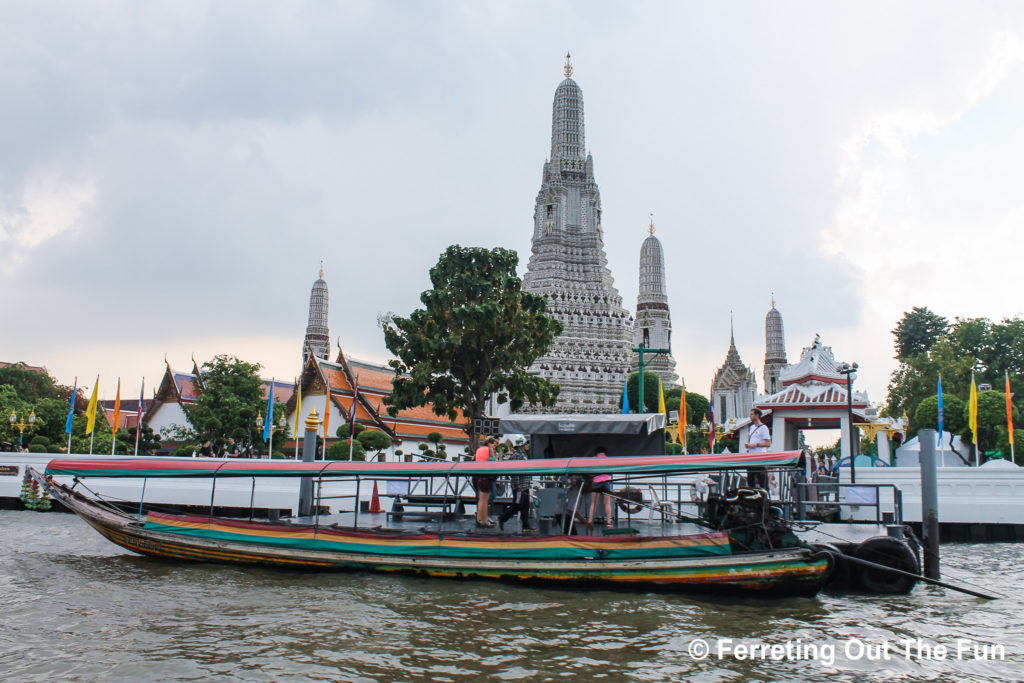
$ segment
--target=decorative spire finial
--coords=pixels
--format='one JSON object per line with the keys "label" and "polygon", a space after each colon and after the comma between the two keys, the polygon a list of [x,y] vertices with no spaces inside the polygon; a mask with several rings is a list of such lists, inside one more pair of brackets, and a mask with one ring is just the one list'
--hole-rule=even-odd
{"label": "decorative spire finial", "polygon": [[573,72],[573,68],[571,62],[571,55],[567,51],[566,57],[566,61],[564,71],[566,78],[570,78]]}
{"label": "decorative spire finial", "polygon": [[734,335],[734,331],[733,312],[734,311],[730,310],[730,342],[731,346],[735,346]]}
{"label": "decorative spire finial", "polygon": [[319,278],[323,280],[324,274],[323,263],[323,259],[321,259],[320,262]]}
{"label": "decorative spire finial", "polygon": [[774,292],[771,292],[771,308],[775,308],[775,305]]}
{"label": "decorative spire finial", "polygon": [[653,212],[650,212],[649,215],[650,220],[649,227],[649,235],[653,236],[655,231],[655,230],[653,222]]}

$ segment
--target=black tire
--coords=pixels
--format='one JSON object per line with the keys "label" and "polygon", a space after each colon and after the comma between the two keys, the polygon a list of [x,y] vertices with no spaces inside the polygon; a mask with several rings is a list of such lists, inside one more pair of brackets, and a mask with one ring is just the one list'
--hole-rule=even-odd
{"label": "black tire", "polygon": [[[907,543],[891,537],[880,536],[868,539],[859,545],[853,554],[856,558],[887,566],[917,575],[921,573],[917,557]],[[852,568],[859,587],[867,592],[888,595],[909,593],[919,579],[860,565]]]}
{"label": "black tire", "polygon": [[827,543],[814,544],[815,549],[828,553],[831,557],[832,565],[829,576],[826,582],[826,586],[832,589],[849,590],[852,586],[851,563],[846,559],[846,555],[835,545]]}

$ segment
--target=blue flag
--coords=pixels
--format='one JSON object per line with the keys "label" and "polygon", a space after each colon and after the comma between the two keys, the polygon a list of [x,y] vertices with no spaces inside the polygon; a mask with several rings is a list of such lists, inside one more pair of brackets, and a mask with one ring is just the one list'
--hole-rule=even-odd
{"label": "blue flag", "polygon": [[937,385],[937,412],[938,434],[938,441],[937,445],[941,447],[942,443],[944,426],[944,408],[942,387],[941,380],[941,375],[939,375]]}
{"label": "blue flag", "polygon": [[77,389],[77,377],[76,375],[70,401],[68,414],[66,419],[65,432],[67,435],[72,433],[74,409]]}
{"label": "blue flag", "polygon": [[263,437],[264,441],[268,441],[270,437],[273,421],[274,393],[274,380],[272,379],[268,393],[268,398],[266,411],[267,415],[264,427]]}
{"label": "blue flag", "polygon": [[622,414],[626,414],[630,413],[630,406],[628,396],[628,377],[624,383],[622,399]]}

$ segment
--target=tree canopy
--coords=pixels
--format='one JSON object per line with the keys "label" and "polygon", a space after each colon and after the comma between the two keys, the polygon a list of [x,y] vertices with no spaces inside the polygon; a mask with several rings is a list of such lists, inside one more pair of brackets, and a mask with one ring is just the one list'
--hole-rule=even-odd
{"label": "tree canopy", "polygon": [[391,394],[384,400],[392,417],[402,409],[433,403],[434,413],[455,421],[459,409],[468,420],[465,427],[474,448],[478,438],[472,430],[472,420],[485,416],[486,401],[493,393],[499,403],[508,402],[514,412],[527,402],[544,406],[554,405],[560,387],[527,371],[531,363],[546,351],[563,326],[546,312],[545,298],[522,291],[522,280],[517,276],[518,256],[514,251],[503,249],[468,248],[455,245],[449,247],[430,270],[432,288],[422,293],[420,299],[424,307],[413,311],[408,317],[392,317],[384,326],[385,346],[397,357],[389,363],[397,374]]}
{"label": "tree canopy", "polygon": [[[659,391],[660,381],[657,374],[644,370],[644,398],[645,410],[639,410],[639,372],[632,372],[627,379],[627,393],[631,412],[636,413],[658,413],[659,401]],[[666,394],[666,410],[668,400]]]}
{"label": "tree canopy", "polygon": [[[228,437],[233,437],[240,446],[248,446],[255,442],[262,443],[262,432],[256,426],[256,418],[267,402],[262,392],[262,383],[258,373],[261,366],[257,363],[250,363],[229,355],[221,354],[204,363],[200,369],[201,390],[197,399],[187,410],[187,417],[197,441],[211,440],[215,449],[223,445]],[[275,404],[275,423],[283,410],[283,406]]]}
{"label": "tree canopy", "polygon": [[931,311],[926,307],[913,307],[910,312],[906,312],[892,332],[895,338],[896,358],[903,359],[928,352],[934,344],[946,335],[949,325],[947,319]]}

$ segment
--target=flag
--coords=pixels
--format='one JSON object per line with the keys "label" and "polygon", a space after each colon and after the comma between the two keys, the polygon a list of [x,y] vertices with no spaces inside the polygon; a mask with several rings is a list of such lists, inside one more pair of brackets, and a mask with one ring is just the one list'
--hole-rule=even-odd
{"label": "flag", "polygon": [[626,414],[630,413],[630,406],[628,396],[628,377],[624,383],[622,399],[622,414]]}
{"label": "flag", "polygon": [[293,434],[297,436],[299,433],[299,425],[300,415],[302,408],[301,384],[296,381],[297,395],[296,408]]}
{"label": "flag", "polygon": [[266,412],[267,416],[264,425],[263,437],[264,441],[269,441],[271,433],[273,422],[274,392],[274,381],[272,378],[268,393]]}
{"label": "flag", "polygon": [[112,428],[112,447],[111,454],[115,454],[116,442],[116,434],[119,426],[120,414],[120,380],[118,377],[118,382],[115,403]]}
{"label": "flag", "polygon": [[975,445],[977,458],[980,462],[980,455],[978,447],[978,397],[977,386],[975,380],[973,371],[969,399],[969,424],[972,434],[972,440]]}
{"label": "flag", "polygon": [[95,426],[96,413],[97,407],[97,396],[99,376],[97,377],[86,412],[87,421],[86,434],[92,434]]}
{"label": "flag", "polygon": [[1012,448],[1014,445],[1014,431],[1012,415],[1011,389],[1008,374],[1008,370],[1005,373],[1005,385],[1006,407],[1008,431],[1009,443]]}
{"label": "flag", "polygon": [[356,416],[358,396],[359,395],[358,386],[358,376],[355,377],[353,399],[349,417],[350,419],[350,449],[351,447],[351,440],[354,440],[355,436],[355,432]]}
{"label": "flag", "polygon": [[937,384],[937,415],[938,437],[938,443],[937,445],[941,447],[942,443],[944,426],[944,405],[941,378],[939,374]]}
{"label": "flag", "polygon": [[140,389],[140,395],[138,407],[136,430],[135,445],[134,451],[135,455],[138,455],[139,436],[142,430],[142,424],[144,400],[144,377]]}
{"label": "flag", "polygon": [[715,436],[714,405],[713,400],[709,403],[710,424],[709,443],[710,452],[714,454],[715,442]]}
{"label": "flag", "polygon": [[74,380],[73,390],[72,390],[67,418],[66,417],[65,433],[69,435],[72,433],[74,410],[77,392],[77,375]]}
{"label": "flag", "polygon": [[326,398],[323,420],[323,459],[326,459],[326,455],[327,441],[329,433],[329,421],[331,409],[330,407],[331,403],[330,398],[330,390],[328,387]]}
{"label": "flag", "polygon": [[658,412],[663,414],[667,413],[665,402],[663,382],[659,376],[659,399]]}
{"label": "flag", "polygon": [[680,432],[684,453],[686,452],[686,433],[688,416],[687,415],[687,407],[685,386],[683,388],[681,394],[680,408],[679,413],[679,422]]}
{"label": "flag", "polygon": [[301,409],[302,398],[301,395],[301,385],[297,379],[295,382],[297,394],[296,408],[294,424],[293,437],[295,440],[295,447],[296,459],[298,459],[299,449],[299,424]]}

